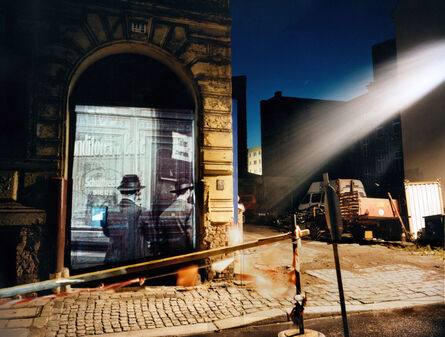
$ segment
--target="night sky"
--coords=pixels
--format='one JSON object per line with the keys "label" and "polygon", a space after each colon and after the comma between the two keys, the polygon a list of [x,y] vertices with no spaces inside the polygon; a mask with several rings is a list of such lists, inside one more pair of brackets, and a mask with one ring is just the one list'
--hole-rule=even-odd
{"label": "night sky", "polygon": [[261,145],[260,124],[260,101],[271,98],[275,91],[283,91],[283,96],[337,100],[348,100],[367,92],[366,87],[372,80],[371,46],[394,37],[394,25],[391,15],[397,0],[231,0],[232,21],[232,76],[247,75],[247,110],[248,148]]}

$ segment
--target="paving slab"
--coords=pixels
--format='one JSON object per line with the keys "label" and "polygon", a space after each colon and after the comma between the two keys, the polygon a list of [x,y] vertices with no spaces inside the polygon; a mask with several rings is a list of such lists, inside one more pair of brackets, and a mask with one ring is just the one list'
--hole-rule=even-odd
{"label": "paving slab", "polygon": [[24,319],[13,319],[9,320],[6,326],[6,328],[28,328],[32,325],[33,319],[34,318],[26,318]]}
{"label": "paving slab", "polygon": [[35,317],[37,314],[40,308],[36,307],[29,307],[25,308],[16,308],[0,309],[0,319],[13,319],[26,318]]}
{"label": "paving slab", "polygon": [[0,329],[0,337],[28,337],[29,335],[29,331],[28,329],[20,328],[18,329]]}

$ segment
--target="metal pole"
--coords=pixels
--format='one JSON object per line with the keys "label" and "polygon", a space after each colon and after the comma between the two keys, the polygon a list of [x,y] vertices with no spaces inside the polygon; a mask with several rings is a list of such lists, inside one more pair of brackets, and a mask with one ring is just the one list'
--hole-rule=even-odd
{"label": "metal pole", "polygon": [[56,274],[62,273],[64,265],[65,240],[66,238],[66,214],[67,192],[67,179],[62,178],[58,178],[58,190],[59,194],[58,203],[58,215],[57,232],[57,236],[56,267]]}
{"label": "metal pole", "polygon": [[324,173],[323,176],[325,187],[325,197],[327,202],[326,213],[326,219],[328,223],[330,229],[332,241],[334,257],[338,286],[340,301],[344,333],[344,337],[349,337],[349,333],[343,288],[341,273],[340,261],[339,259],[337,243],[339,239],[339,221],[341,221],[340,213],[338,203],[338,198],[334,189],[329,184],[329,178],[327,173]]}
{"label": "metal pole", "polygon": [[338,282],[338,286],[339,292],[342,317],[344,332],[344,336],[347,337],[349,336],[348,324],[347,319],[347,314],[345,305],[345,301],[342,281],[340,264],[338,252],[337,243],[333,242],[334,259],[335,261],[337,278]]}
{"label": "metal pole", "polygon": [[[298,265],[297,256],[296,257],[298,246],[298,240],[300,240],[298,237],[295,237],[292,242],[294,258],[294,270],[296,278],[296,299],[295,297],[296,302],[295,309],[297,312],[295,313],[296,323],[298,323],[299,331],[300,335],[304,335],[304,323],[303,319],[304,301],[304,297],[301,292],[301,284],[300,269]],[[294,214],[293,233],[297,236],[297,230],[296,214]]]}

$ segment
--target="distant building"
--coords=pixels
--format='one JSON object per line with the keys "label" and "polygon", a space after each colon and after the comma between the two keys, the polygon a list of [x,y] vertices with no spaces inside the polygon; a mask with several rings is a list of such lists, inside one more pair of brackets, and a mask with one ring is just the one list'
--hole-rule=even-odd
{"label": "distant building", "polygon": [[[399,112],[390,119],[379,125],[371,132],[356,143],[352,148],[350,161],[352,170],[354,177],[361,180],[364,184],[367,193],[373,196],[386,197],[389,191],[396,198],[400,199],[403,195],[403,182],[404,178],[402,138],[401,117]],[[373,74],[374,80],[367,87],[369,93],[359,97],[356,99],[361,99],[367,95],[373,94],[374,90],[388,75],[388,71],[394,71],[396,64],[396,43],[394,38],[377,44],[372,47]]]}
{"label": "distant building", "polygon": [[[321,115],[334,117],[331,113],[347,103],[343,102],[289,97],[284,97],[279,90],[271,99],[261,101],[261,132],[262,154],[262,166],[265,203],[278,210],[294,208],[298,205],[301,197],[307,189],[312,179],[321,180],[321,173],[327,168],[323,166],[309,172],[302,163],[310,159],[311,154],[323,149],[312,149],[312,144],[317,140],[319,131],[311,132],[314,128],[313,122]],[[333,163],[329,169],[330,176],[333,177],[343,171],[333,168],[337,164]],[[330,144],[326,144],[326,150]]]}
{"label": "distant building", "polygon": [[[400,113],[374,128],[370,133],[348,145],[339,153],[333,153],[329,150],[331,146],[329,140],[320,146],[314,147],[319,137],[323,137],[323,131],[319,128],[327,127],[319,119],[334,121],[343,108],[352,109],[356,100],[360,100],[371,94],[388,70],[394,69],[396,62],[395,39],[374,45],[372,49],[374,80],[368,87],[369,93],[347,102],[287,97],[283,97],[281,92],[276,92],[274,97],[261,102],[261,111],[263,175],[265,197],[271,202],[280,199],[276,209],[295,208],[311,182],[315,180],[321,180],[323,172],[328,172],[331,179],[340,178],[352,178],[362,180],[368,195],[386,197],[389,191],[397,199],[403,198],[403,187],[404,173],[401,120]],[[312,160],[313,154],[324,151],[325,155],[322,161],[315,162],[311,165],[303,165]],[[338,129],[339,134],[352,131]],[[356,110],[359,116],[364,111]]]}
{"label": "distant building", "polygon": [[[434,181],[438,178],[442,178],[442,195],[445,195],[445,151],[445,134],[443,126],[445,125],[445,108],[444,104],[445,90],[445,82],[442,83],[420,100],[402,112],[401,121],[403,137],[403,154],[405,178],[411,181]],[[406,53],[427,43],[442,43],[442,49],[445,36],[445,26],[444,22],[445,12],[445,2],[433,0],[418,1],[414,0],[398,0],[394,13],[397,55],[398,60]]]}
{"label": "distant building", "polygon": [[262,153],[261,146],[259,146],[252,148],[248,149],[248,172],[253,174],[262,175]]}

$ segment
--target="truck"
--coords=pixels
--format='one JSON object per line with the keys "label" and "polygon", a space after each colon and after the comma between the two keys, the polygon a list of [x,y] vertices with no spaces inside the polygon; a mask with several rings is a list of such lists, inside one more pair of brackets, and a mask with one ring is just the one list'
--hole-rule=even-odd
{"label": "truck", "polygon": [[[336,191],[339,202],[342,221],[342,228],[340,228],[342,237],[351,237],[356,240],[361,240],[365,239],[370,240],[374,239],[397,240],[401,239],[403,224],[400,223],[399,208],[397,200],[381,198],[372,198],[367,196],[362,181],[355,179],[338,179],[329,181]],[[318,181],[311,184],[305,196],[299,204],[296,217],[300,227],[309,229],[313,239],[318,239],[330,233],[325,218],[324,202],[325,198],[324,193],[324,182]]]}
{"label": "truck", "polygon": [[244,216],[246,223],[263,225],[273,221],[274,217],[274,212],[270,209],[264,208],[264,205],[260,205],[257,200],[255,194],[246,194],[244,195],[240,195],[240,201],[244,206],[245,210],[244,212]]}

